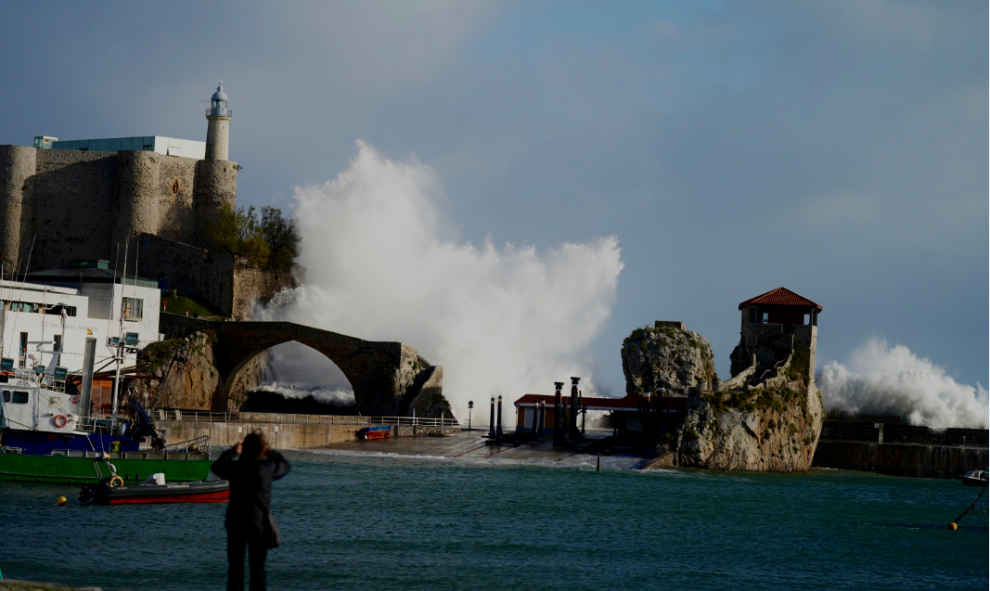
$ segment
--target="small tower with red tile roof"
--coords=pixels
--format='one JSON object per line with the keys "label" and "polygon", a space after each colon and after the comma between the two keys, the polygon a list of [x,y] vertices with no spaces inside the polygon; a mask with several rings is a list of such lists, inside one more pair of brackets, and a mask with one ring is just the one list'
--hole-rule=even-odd
{"label": "small tower with red tile roof", "polygon": [[[812,386],[816,352],[818,316],[824,307],[784,287],[780,287],[740,303],[741,319],[741,335],[740,342],[731,355],[731,372],[734,376],[755,364],[762,369],[771,369],[787,359],[794,352],[800,359],[808,384]],[[807,364],[803,361],[807,355]]]}

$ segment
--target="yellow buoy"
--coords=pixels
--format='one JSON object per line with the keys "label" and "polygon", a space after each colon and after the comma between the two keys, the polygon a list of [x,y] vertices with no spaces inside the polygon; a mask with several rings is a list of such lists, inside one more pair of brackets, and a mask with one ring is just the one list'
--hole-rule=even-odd
{"label": "yellow buoy", "polygon": [[63,507],[67,505],[67,500],[65,496],[59,496],[57,500],[57,505],[61,507]]}
{"label": "yellow buoy", "polygon": [[948,529],[951,529],[952,531],[956,531],[958,527],[956,523],[954,522],[953,522],[949,524]]}

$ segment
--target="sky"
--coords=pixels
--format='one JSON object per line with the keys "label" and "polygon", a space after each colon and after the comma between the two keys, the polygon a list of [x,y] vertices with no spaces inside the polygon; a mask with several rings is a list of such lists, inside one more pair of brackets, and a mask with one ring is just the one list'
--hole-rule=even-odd
{"label": "sky", "polygon": [[964,384],[988,383],[988,53],[987,3],[860,0],[820,2],[497,2],[444,0],[433,2],[0,3],[1,144],[29,145],[34,134],[71,139],[157,135],[205,140],[204,107],[221,76],[233,110],[229,158],[239,162],[238,203],[291,208],[296,188],[328,182],[348,167],[363,142],[388,159],[419,162],[434,171],[452,240],[546,249],[616,236],[622,263],[612,312],[586,349],[600,389],[619,395],[625,389],[618,350],[629,331],[659,319],[681,321],[710,340],[723,378],[739,331],[737,303],[782,285],[821,304],[818,363],[844,359],[871,338],[904,345]]}

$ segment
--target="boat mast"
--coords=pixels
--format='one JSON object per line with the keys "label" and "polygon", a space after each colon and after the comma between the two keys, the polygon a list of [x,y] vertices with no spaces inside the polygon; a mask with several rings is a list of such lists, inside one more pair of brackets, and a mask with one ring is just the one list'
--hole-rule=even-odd
{"label": "boat mast", "polygon": [[[129,243],[129,239],[125,239],[125,251],[124,264],[121,282],[121,304],[119,310],[119,320],[118,341],[117,350],[115,356],[115,378],[111,409],[111,430],[116,429],[117,417],[117,411],[119,399],[119,388],[121,363],[123,350],[124,295],[124,287],[126,283],[126,278],[127,256]],[[115,291],[116,282],[113,285],[113,291]]]}
{"label": "boat mast", "polygon": [[3,357],[4,351],[4,339],[6,312],[2,297],[3,291],[3,282],[5,275],[5,270],[4,261],[0,258],[0,357]]}

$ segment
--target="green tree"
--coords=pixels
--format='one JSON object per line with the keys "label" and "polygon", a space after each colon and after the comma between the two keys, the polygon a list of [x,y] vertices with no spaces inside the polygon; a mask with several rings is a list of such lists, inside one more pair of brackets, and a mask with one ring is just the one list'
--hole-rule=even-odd
{"label": "green tree", "polygon": [[300,237],[295,219],[288,219],[284,218],[280,209],[264,205],[261,210],[260,229],[268,250],[268,258],[266,267],[272,270],[283,271],[290,268],[299,253]]}
{"label": "green tree", "polygon": [[224,249],[238,256],[245,257],[252,266],[266,266],[268,258],[268,246],[262,234],[256,211],[254,207],[234,209],[229,203],[224,203],[215,217],[206,221],[204,225],[204,230],[210,242],[210,247],[216,249]]}
{"label": "green tree", "polygon": [[260,218],[254,206],[234,209],[230,204],[224,203],[215,217],[204,224],[204,230],[210,242],[210,247],[216,249],[224,249],[235,255],[246,258],[249,265],[276,271],[289,270],[299,253],[300,238],[298,229],[294,219],[285,219],[280,209],[268,206],[261,207]]}

